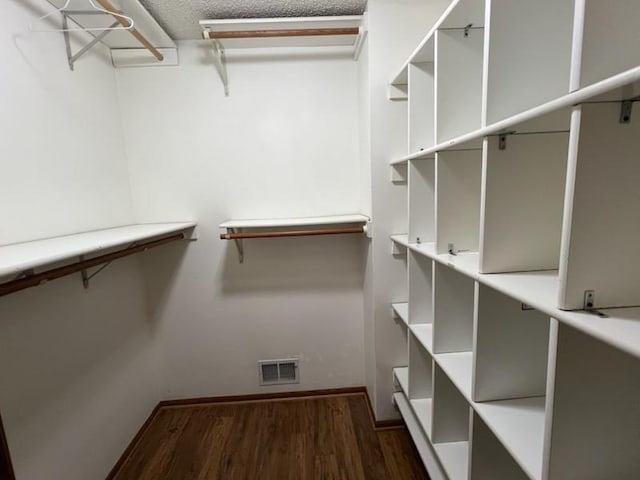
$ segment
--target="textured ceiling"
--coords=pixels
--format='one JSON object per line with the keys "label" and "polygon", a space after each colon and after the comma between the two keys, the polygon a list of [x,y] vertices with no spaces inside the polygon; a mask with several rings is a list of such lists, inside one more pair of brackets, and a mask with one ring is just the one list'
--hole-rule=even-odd
{"label": "textured ceiling", "polygon": [[341,15],[360,15],[364,11],[366,0],[139,0],[174,39],[202,39],[201,32],[198,22],[204,19],[286,17],[326,16]]}

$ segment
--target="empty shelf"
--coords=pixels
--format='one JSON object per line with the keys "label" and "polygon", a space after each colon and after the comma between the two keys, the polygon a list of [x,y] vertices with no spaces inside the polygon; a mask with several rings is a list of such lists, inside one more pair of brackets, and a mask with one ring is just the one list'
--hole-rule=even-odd
{"label": "empty shelf", "polygon": [[396,315],[407,325],[408,325],[408,304],[409,303],[406,302],[402,303],[394,303],[392,304],[392,308]]}
{"label": "empty shelf", "polygon": [[80,256],[99,252],[104,250],[187,230],[196,226],[195,222],[175,223],[138,224],[75,234],[21,243],[0,246],[0,277],[20,274],[28,270],[49,264],[70,259],[76,259]]}
{"label": "empty shelf", "polygon": [[411,331],[415,337],[424,348],[432,356],[433,334],[433,324],[414,324],[410,326]]}
{"label": "empty shelf", "polygon": [[433,405],[433,401],[430,397],[425,399],[416,399],[410,400],[410,404],[418,421],[427,437],[431,437],[431,430]]}
{"label": "empty shelf", "polygon": [[544,430],[545,418],[545,397],[531,397],[527,398],[488,402],[474,403],[474,408],[525,472],[533,479],[540,479],[542,471]]}
{"label": "empty shelf", "polygon": [[393,369],[393,373],[397,381],[404,393],[404,394],[408,396],[408,386],[409,382],[408,375],[408,367],[397,367]]}
{"label": "empty shelf", "polygon": [[230,220],[220,224],[218,228],[234,229],[291,227],[312,226],[350,224],[364,224],[371,220],[367,216],[359,214],[351,214],[347,215],[324,216],[312,217],[285,218],[269,219]]}
{"label": "empty shelf", "polygon": [[459,442],[435,443],[434,447],[442,465],[448,475],[450,480],[466,480],[468,476],[469,452],[469,441],[461,441]]}

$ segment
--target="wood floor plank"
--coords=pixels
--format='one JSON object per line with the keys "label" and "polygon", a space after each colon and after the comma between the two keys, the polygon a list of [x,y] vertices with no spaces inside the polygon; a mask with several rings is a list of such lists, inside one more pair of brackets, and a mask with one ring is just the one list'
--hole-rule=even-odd
{"label": "wood floor plank", "polygon": [[429,480],[405,430],[374,431],[365,397],[361,392],[342,395],[218,404],[214,403],[189,406],[166,406],[161,408],[115,476],[115,480],[387,480]]}
{"label": "wood floor plank", "polygon": [[377,432],[384,457],[387,475],[388,479],[419,480],[429,480],[429,476],[421,462],[416,461],[418,454],[414,447],[407,430],[403,428],[394,428],[396,429],[382,430]]}
{"label": "wood floor plank", "polygon": [[366,478],[372,480],[384,480],[387,478],[384,460],[384,456],[377,436],[370,433],[371,429],[371,420],[368,411],[363,407],[363,403],[361,399],[352,395],[348,400],[350,411],[351,423],[356,432],[357,439],[355,440],[358,447],[357,451],[361,458],[361,462],[366,468]]}

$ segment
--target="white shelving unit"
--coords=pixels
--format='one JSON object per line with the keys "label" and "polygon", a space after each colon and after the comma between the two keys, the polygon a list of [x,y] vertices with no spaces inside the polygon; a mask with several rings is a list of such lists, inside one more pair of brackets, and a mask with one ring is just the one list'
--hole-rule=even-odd
{"label": "white shelving unit", "polygon": [[640,415],[640,262],[634,247],[640,240],[640,222],[636,221],[640,200],[640,113],[634,104],[640,97],[640,36],[632,25],[640,16],[639,1],[601,2],[597,0],[454,0],[392,80],[391,86],[408,93],[408,155],[390,161],[394,172],[407,168],[408,230],[391,237],[394,255],[407,255],[408,305],[393,306],[408,316],[397,328],[407,328],[408,350],[407,384],[393,396],[432,478],[480,480],[640,479],[640,457],[637,453]]}

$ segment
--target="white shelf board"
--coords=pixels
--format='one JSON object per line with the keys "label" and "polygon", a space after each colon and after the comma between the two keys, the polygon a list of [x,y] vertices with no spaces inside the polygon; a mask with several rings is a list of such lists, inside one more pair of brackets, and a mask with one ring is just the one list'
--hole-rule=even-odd
{"label": "white shelf board", "polygon": [[428,242],[424,243],[409,243],[407,247],[416,252],[429,258],[434,259],[436,258],[436,253],[435,242]]}
{"label": "white shelf board", "polygon": [[562,322],[636,357],[640,357],[640,307],[600,309],[609,317],[603,318],[593,313],[582,311],[565,311],[557,308],[559,282],[557,270],[550,271],[524,272],[498,274],[483,274],[476,276],[480,282],[500,292],[532,307]]}
{"label": "white shelf board", "polygon": [[420,244],[408,243],[408,248],[458,271],[467,276],[541,312],[636,357],[640,358],[640,307],[599,309],[608,317],[603,318],[593,313],[582,311],[567,311],[557,308],[559,283],[557,270],[488,274],[478,274],[479,257],[477,252],[460,253],[456,255],[445,254],[435,255],[435,244],[429,243]]}
{"label": "white shelf board", "polygon": [[409,234],[395,234],[390,236],[391,240],[399,245],[400,245],[406,248],[409,246],[408,235]]}
{"label": "white shelf board", "polygon": [[479,268],[479,252],[461,252],[455,255],[447,254],[441,254],[436,256],[435,260],[472,278],[477,279]]}
{"label": "white shelf board", "polygon": [[399,392],[393,395],[394,402],[400,411],[402,417],[412,438],[414,444],[432,480],[446,480],[445,475],[441,468],[432,445],[423,430],[406,396]]}
{"label": "white shelf board", "polygon": [[638,66],[562,96],[505,119],[496,122],[471,132],[466,133],[455,138],[446,140],[427,149],[390,161],[390,165],[398,165],[403,164],[410,160],[432,157],[434,153],[451,149],[459,149],[463,146],[489,135],[494,135],[504,131],[512,131],[515,126],[553,112],[579,104],[587,102],[597,97],[632,83],[640,81],[640,66]]}
{"label": "white shelf board", "polygon": [[190,229],[196,226],[195,222],[138,224],[74,234],[58,237],[0,246],[0,277],[19,274],[27,270],[89,254],[100,252],[104,250]]}
{"label": "white shelf board", "polygon": [[408,392],[409,378],[408,367],[395,367],[393,370],[393,374],[404,393],[408,398]]}
{"label": "white shelf board", "polygon": [[527,398],[490,402],[473,403],[474,409],[493,432],[528,476],[533,479],[541,480],[542,474],[544,426],[545,422],[545,397],[531,397]]}
{"label": "white shelf board", "polygon": [[429,354],[433,356],[432,350],[433,340],[433,324],[411,324],[410,327],[411,332],[418,341]]}
{"label": "white shelf board", "polygon": [[452,353],[434,354],[435,361],[458,389],[465,397],[469,401],[471,401],[472,381],[472,352],[456,352]]}
{"label": "white shelf board", "polygon": [[458,442],[435,443],[434,447],[441,463],[450,480],[466,480],[468,477],[469,453],[469,441],[461,441]]}
{"label": "white shelf board", "polygon": [[436,254],[436,246],[434,242],[422,243],[419,244],[406,242],[402,244],[409,248],[409,249],[447,266],[464,274],[475,279],[478,277],[479,265],[479,256],[478,252],[461,252],[455,255],[449,254]]}
{"label": "white shelf board", "polygon": [[228,49],[233,48],[289,47],[326,46],[354,46],[362,32],[361,25],[363,16],[353,15],[351,16],[324,16],[302,17],[260,18],[242,18],[203,20],[199,21],[202,31],[214,33],[223,32],[283,30],[294,29],[312,30],[319,29],[348,28],[360,28],[359,33],[347,35],[315,35],[263,37],[237,38],[219,39],[223,46]]}
{"label": "white shelf board", "polygon": [[400,303],[392,303],[392,308],[396,315],[407,325],[408,325],[409,321],[408,308],[408,304],[407,302],[404,302]]}
{"label": "white shelf board", "polygon": [[433,401],[430,397],[425,399],[416,399],[410,400],[410,404],[416,417],[424,432],[428,439],[431,435],[432,416],[433,408],[432,406]]}
{"label": "white shelf board", "polygon": [[287,218],[257,219],[233,220],[229,220],[220,224],[218,228],[258,228],[308,226],[330,225],[363,223],[367,223],[370,219],[369,217],[361,214],[348,214],[345,215]]}

